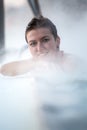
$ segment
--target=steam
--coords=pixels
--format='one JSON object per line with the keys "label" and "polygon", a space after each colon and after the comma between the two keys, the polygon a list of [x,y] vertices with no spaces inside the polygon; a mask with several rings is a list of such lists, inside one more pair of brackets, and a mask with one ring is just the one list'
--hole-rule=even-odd
{"label": "steam", "polygon": [[[31,128],[37,130],[41,129],[58,130],[56,129],[63,130],[63,129],[67,130],[67,128],[73,130],[80,130],[80,128],[84,130],[87,128],[86,123],[87,125],[87,112],[86,107],[87,109],[87,102],[86,104],[87,98],[87,90],[86,85],[87,87],[87,81],[86,76],[84,79],[84,76],[85,72],[81,73],[81,70],[84,70],[81,67],[79,72],[78,70],[76,71],[71,73],[67,73],[62,70],[60,66],[56,65],[55,63],[51,63],[43,61],[39,61],[33,70],[31,70],[25,74],[23,75],[13,77],[15,78],[9,77],[3,77],[5,76],[0,77],[0,81],[2,85],[0,88],[0,99],[4,99],[2,100],[4,101],[0,100],[1,107],[0,110],[1,117],[3,116],[4,121],[0,117],[1,125],[2,123],[2,128],[7,129],[14,128],[19,129],[23,129],[23,130]],[[6,122],[5,119],[9,119]],[[4,117],[3,115],[5,112]]]}
{"label": "steam", "polygon": [[[0,112],[0,129],[9,130],[15,128],[16,130],[23,129],[23,130],[28,129],[33,129],[38,130],[40,128],[36,128],[38,127],[38,121],[43,128],[43,125],[50,130],[64,130],[87,130],[87,109],[86,111],[87,105],[87,69],[86,71],[87,66],[84,61],[80,61],[78,69],[74,72],[70,74],[71,73],[65,73],[60,67],[52,63],[44,62],[39,62],[35,68],[36,69],[31,70],[23,75],[12,77],[7,77],[0,75],[0,105],[1,103]],[[43,15],[51,19],[57,27],[59,36],[61,37],[61,41],[60,48],[66,52],[75,54],[85,60],[87,60],[87,35],[86,37],[87,31],[87,1],[85,0],[45,0],[47,1],[41,0],[40,3]],[[24,40],[24,32],[26,24],[28,23],[32,16],[31,10],[28,5],[24,5],[19,8],[14,8],[12,13],[12,8],[7,10],[6,15],[6,48],[12,52],[7,53],[4,59],[3,58],[4,62],[12,61],[16,59],[18,60],[27,58],[25,56],[30,56],[28,51],[20,54],[20,51],[18,52],[22,45],[26,44]],[[15,48],[18,48],[17,52]]]}

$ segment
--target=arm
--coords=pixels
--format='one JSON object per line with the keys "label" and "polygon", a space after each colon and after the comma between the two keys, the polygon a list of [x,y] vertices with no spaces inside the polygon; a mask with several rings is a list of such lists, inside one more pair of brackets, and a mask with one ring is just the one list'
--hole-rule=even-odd
{"label": "arm", "polygon": [[0,69],[0,73],[6,76],[6,75],[9,76],[14,76],[23,74],[29,71],[33,66],[33,62],[30,61],[32,60],[24,60],[22,61],[18,61],[12,62],[2,65],[2,67]]}

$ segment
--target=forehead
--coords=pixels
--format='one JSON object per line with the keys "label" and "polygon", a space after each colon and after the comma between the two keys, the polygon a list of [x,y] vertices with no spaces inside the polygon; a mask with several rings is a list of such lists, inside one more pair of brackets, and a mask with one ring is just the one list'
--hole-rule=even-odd
{"label": "forehead", "polygon": [[49,28],[37,28],[39,29],[34,29],[28,32],[27,33],[27,39],[31,40],[32,39],[36,37],[39,37],[37,38],[47,36],[51,36],[52,34]]}

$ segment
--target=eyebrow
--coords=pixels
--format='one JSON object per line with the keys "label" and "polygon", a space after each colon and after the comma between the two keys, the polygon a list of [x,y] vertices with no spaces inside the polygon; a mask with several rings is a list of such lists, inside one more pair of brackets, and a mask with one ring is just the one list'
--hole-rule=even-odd
{"label": "eyebrow", "polygon": [[44,36],[40,39],[48,38],[49,36],[47,34],[46,36]]}
{"label": "eyebrow", "polygon": [[[42,37],[41,37],[40,41],[41,40],[45,38],[50,36],[47,35]],[[28,43],[32,42],[36,42],[36,40],[32,40],[28,41]]]}

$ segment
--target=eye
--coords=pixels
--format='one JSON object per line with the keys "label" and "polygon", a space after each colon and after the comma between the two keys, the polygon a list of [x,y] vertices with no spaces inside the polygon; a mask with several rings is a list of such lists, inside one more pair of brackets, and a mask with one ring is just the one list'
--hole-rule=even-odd
{"label": "eye", "polygon": [[48,38],[45,38],[41,41],[43,42],[47,42],[51,39]]}
{"label": "eye", "polygon": [[33,41],[34,42],[30,42],[29,45],[32,47],[36,46],[37,42]]}

